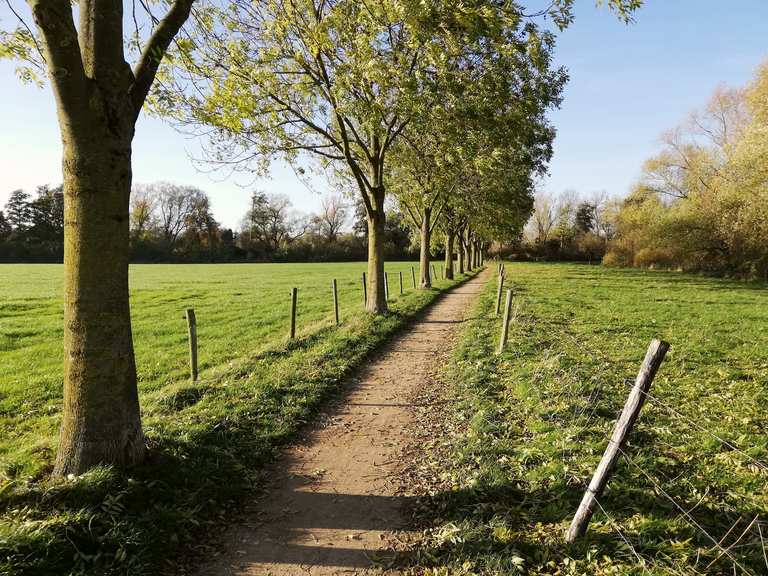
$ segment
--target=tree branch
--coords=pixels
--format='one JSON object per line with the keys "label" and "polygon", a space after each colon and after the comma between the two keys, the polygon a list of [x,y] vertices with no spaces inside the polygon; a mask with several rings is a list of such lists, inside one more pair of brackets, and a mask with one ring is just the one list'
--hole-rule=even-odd
{"label": "tree branch", "polygon": [[86,104],[86,81],[76,28],[74,22],[70,0],[28,0],[36,25],[43,36],[46,62],[56,98],[66,115],[70,117],[73,112]]}
{"label": "tree branch", "polygon": [[134,108],[134,113],[137,118],[145,101],[154,80],[160,64],[171,42],[189,17],[194,0],[174,0],[170,9],[147,42],[134,72],[135,80],[130,89],[130,95]]}

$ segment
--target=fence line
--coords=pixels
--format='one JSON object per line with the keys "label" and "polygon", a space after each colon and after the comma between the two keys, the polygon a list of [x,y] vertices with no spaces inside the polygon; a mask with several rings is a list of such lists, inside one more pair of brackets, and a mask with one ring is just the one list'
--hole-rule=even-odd
{"label": "fence line", "polygon": [[[734,571],[738,568],[748,575],[754,576],[754,572],[747,568],[732,552],[737,549],[743,549],[760,545],[763,559],[768,572],[768,553],[763,536],[759,514],[755,516],[730,545],[724,545],[725,541],[738,526],[742,516],[728,529],[719,541],[690,514],[705,500],[707,491],[690,510],[683,506],[648,472],[629,456],[623,448],[619,447],[619,452],[679,513],[678,517],[713,543],[712,552],[717,551],[717,556],[704,568],[705,572],[724,556],[733,563]],[[572,411],[576,428],[571,437],[577,436],[589,428],[599,407],[598,400],[605,390],[606,383],[600,380],[591,389],[586,399],[584,393],[589,385],[572,382],[562,387],[554,394],[546,393],[537,382],[537,378],[547,371],[537,368],[527,382],[532,385],[541,405],[545,402],[558,402],[562,397],[580,398],[584,399],[584,404],[577,407]],[[731,441],[719,435],[649,392],[641,391],[644,397],[686,423],[709,436],[724,446],[744,457],[761,471],[768,471],[768,464],[751,455]],[[645,574],[647,571],[646,562],[622,532],[618,523],[611,516],[599,500],[594,498],[598,507],[641,565]],[[597,364],[600,360],[593,350],[585,349],[578,341],[575,335],[565,332],[562,334]],[[759,544],[753,536],[744,541],[745,537],[756,524]],[[563,439],[562,460],[566,460],[566,439],[564,435]],[[580,477],[572,475],[573,479],[585,486],[586,482]],[[665,482],[679,482],[680,474],[673,479],[666,478]],[[621,380],[625,386],[631,387],[632,383],[627,380]],[[602,436],[609,440],[607,433],[603,432]],[[569,471],[565,470],[566,478]],[[688,482],[684,488],[688,489]]]}

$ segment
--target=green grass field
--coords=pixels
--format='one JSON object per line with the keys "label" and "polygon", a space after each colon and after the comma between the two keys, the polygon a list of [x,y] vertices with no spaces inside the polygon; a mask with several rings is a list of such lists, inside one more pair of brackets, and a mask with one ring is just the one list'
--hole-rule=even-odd
{"label": "green grass field", "polygon": [[[138,265],[131,268],[132,313],[143,421],[151,449],[149,462],[126,477],[104,468],[63,484],[46,480],[55,454],[62,389],[62,267],[54,265],[2,265],[0,271],[0,574],[91,574],[96,573],[155,574],[166,564],[175,571],[175,548],[205,553],[213,543],[199,535],[229,516],[241,493],[259,485],[261,468],[367,354],[452,282],[438,280],[432,291],[413,291],[409,263],[389,263],[391,315],[375,319],[364,313],[361,280],[365,264]],[[185,308],[194,307],[198,324],[200,381],[189,383]],[[298,340],[288,343],[289,291],[298,287]],[[334,327],[331,284],[334,277],[338,282],[342,327]],[[403,272],[406,295],[399,296],[399,271]]]}
{"label": "green grass field", "polygon": [[[456,402],[444,417],[450,441],[423,476],[441,478],[420,510],[428,536],[420,544],[416,573],[433,575],[548,574],[554,575],[611,574],[767,574],[762,538],[768,537],[768,474],[761,464],[768,461],[768,286],[668,273],[610,269],[583,265],[509,263],[506,272],[516,291],[517,314],[504,355],[493,355],[501,326],[491,318],[495,301],[495,283],[489,284],[465,333],[448,374]],[[599,500],[607,513],[597,510],[586,538],[570,549],[562,538],[602,452],[650,341],[655,335],[671,342],[671,349],[650,392],[659,401],[646,403],[630,442],[605,495]],[[729,441],[744,453],[721,443],[711,433]],[[691,515],[686,519],[677,505]]]}

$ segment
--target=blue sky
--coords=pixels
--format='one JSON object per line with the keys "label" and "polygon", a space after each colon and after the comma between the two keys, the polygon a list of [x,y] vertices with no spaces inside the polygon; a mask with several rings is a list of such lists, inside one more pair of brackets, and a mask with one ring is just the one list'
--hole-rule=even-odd
{"label": "blue sky", "polygon": [[[704,104],[717,84],[741,85],[749,81],[758,65],[768,57],[768,36],[764,30],[768,17],[768,0],[648,0],[632,25],[623,25],[606,10],[595,8],[593,0],[577,0],[576,21],[558,40],[557,61],[568,68],[571,77],[562,108],[550,115],[558,133],[546,188],[555,193],[571,188],[584,195],[602,189],[613,195],[625,195],[639,174],[641,163],[658,149],[659,134],[681,122],[691,110]],[[143,115],[139,122],[134,148],[134,181],[140,184],[162,179],[197,186],[209,192],[216,217],[226,225],[237,226],[248,204],[249,192],[253,187],[289,195],[297,209],[306,212],[319,208],[321,192],[328,190],[322,177],[314,178],[311,192],[286,165],[275,164],[271,179],[251,183],[250,178],[205,174],[197,171],[188,157],[197,153],[198,143],[179,134],[159,120]],[[14,75],[12,62],[0,61],[0,207],[12,189],[23,188],[32,191],[37,184],[60,182],[60,147],[53,100],[49,90],[19,84]],[[6,12],[0,11],[0,26],[10,25]]]}

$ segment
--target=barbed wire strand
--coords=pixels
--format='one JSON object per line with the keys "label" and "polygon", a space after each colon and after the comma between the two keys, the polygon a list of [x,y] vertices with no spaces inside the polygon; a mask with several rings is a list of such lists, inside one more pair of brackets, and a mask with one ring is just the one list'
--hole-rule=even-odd
{"label": "barbed wire strand", "polygon": [[713,542],[716,548],[720,549],[732,562],[746,573],[752,575],[752,573],[744,567],[741,563],[719,544],[717,540],[698,523],[685,509],[672,498],[656,480],[641,467],[619,446],[617,446],[619,451],[624,455],[625,459],[641,472],[645,476],[647,480],[651,482],[657,490],[671,502],[683,515],[687,520]]}
{"label": "barbed wire strand", "polygon": [[[650,401],[663,407],[684,420],[694,427],[710,436],[732,450],[742,455],[751,461],[763,471],[768,471],[768,465],[747,453],[731,442],[725,439],[698,423],[688,416],[680,412],[674,408],[648,392],[640,390]],[[627,386],[632,387],[630,383],[625,383]]]}

